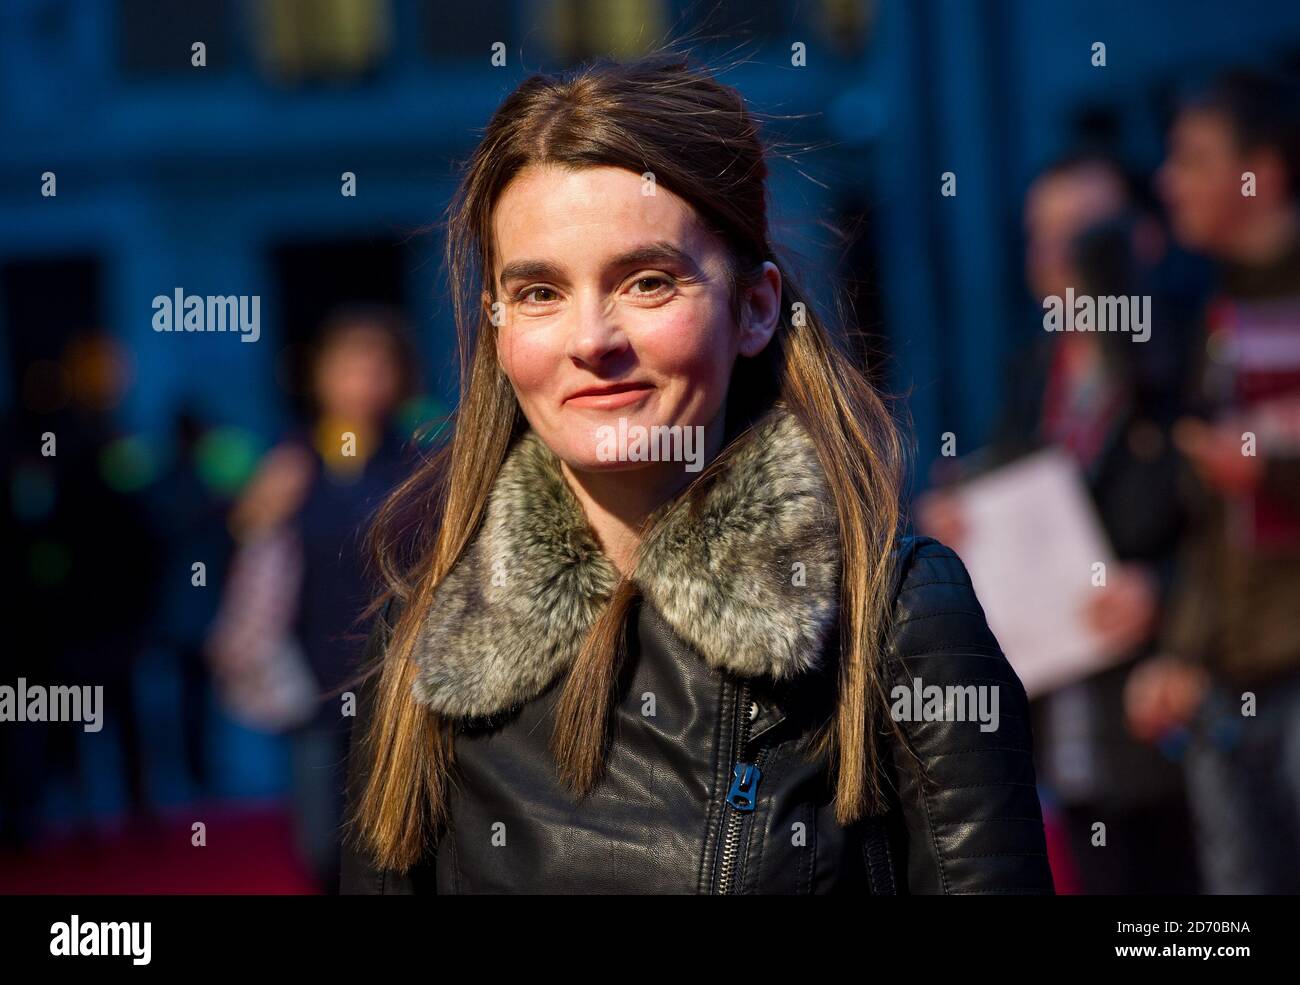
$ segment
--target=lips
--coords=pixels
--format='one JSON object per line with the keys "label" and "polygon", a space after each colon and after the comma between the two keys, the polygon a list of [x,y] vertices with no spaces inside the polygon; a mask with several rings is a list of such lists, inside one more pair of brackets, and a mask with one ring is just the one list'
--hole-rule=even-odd
{"label": "lips", "polygon": [[603,410],[617,409],[628,406],[641,400],[655,388],[651,385],[643,382],[626,382],[585,388],[570,395],[564,402],[568,405],[583,408]]}

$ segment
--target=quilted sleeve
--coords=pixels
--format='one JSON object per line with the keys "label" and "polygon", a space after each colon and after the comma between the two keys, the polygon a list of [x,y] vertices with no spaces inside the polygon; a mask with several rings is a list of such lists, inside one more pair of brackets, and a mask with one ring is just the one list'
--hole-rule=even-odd
{"label": "quilted sleeve", "polygon": [[884,659],[891,711],[924,769],[924,779],[915,768],[916,762],[899,741],[891,743],[891,756],[907,837],[906,859],[899,874],[905,892],[947,894],[1054,894],[1036,782],[1026,693],[990,630],[963,563],[953,551],[931,538],[917,538],[904,563]]}

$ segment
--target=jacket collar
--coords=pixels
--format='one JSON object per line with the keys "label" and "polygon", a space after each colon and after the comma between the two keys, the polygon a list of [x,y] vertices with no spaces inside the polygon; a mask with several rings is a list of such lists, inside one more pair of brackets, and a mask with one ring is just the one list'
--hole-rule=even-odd
{"label": "jacket collar", "polygon": [[[662,507],[642,545],[632,582],[679,638],[713,669],[748,678],[765,676],[777,682],[823,667],[825,642],[837,618],[840,559],[838,528],[826,480],[811,439],[793,415],[778,407],[757,423],[693,512],[683,496]],[[416,700],[452,719],[488,716],[512,709],[536,697],[570,666],[618,579],[551,452],[529,431],[512,447],[493,487],[480,531],[436,592],[417,645]]]}

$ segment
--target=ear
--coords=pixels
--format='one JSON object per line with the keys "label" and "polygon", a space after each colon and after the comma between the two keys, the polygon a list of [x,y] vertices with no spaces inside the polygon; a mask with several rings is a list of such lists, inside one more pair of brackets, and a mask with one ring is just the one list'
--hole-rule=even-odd
{"label": "ear", "polygon": [[765,261],[758,281],[747,290],[742,301],[742,312],[738,350],[741,355],[748,357],[758,356],[769,343],[780,321],[780,308],[782,293],[782,278],[779,268],[770,261]]}
{"label": "ear", "polygon": [[[480,295],[480,301],[483,315],[489,323],[496,328],[500,328],[493,316],[493,309],[494,299],[491,292],[487,290],[483,290]],[[489,337],[491,338],[498,366],[504,370],[504,362],[502,348],[507,340],[507,333],[499,331],[493,331]]]}
{"label": "ear", "polygon": [[1274,148],[1263,148],[1254,152],[1246,159],[1247,167],[1256,174],[1256,195],[1258,199],[1269,203],[1284,202],[1288,199],[1288,179],[1286,165],[1281,155]]}

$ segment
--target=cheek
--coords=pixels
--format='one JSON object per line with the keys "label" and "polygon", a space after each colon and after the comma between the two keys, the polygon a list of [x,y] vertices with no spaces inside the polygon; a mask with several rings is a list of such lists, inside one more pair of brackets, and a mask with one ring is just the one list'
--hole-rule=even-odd
{"label": "cheek", "polygon": [[536,330],[531,331],[506,327],[499,329],[497,344],[497,352],[500,365],[521,398],[544,392],[548,385],[555,380],[557,366],[563,355],[553,333]]}
{"label": "cheek", "polygon": [[1239,190],[1239,175],[1234,173],[1224,162],[1218,162],[1212,166],[1205,166],[1192,173],[1186,187],[1188,197],[1196,204],[1211,206],[1232,203],[1232,198]]}
{"label": "cheek", "polygon": [[689,389],[725,387],[735,360],[735,330],[725,309],[712,306],[688,308],[684,306],[678,310],[665,314],[643,330],[637,342],[638,360],[651,372]]}

